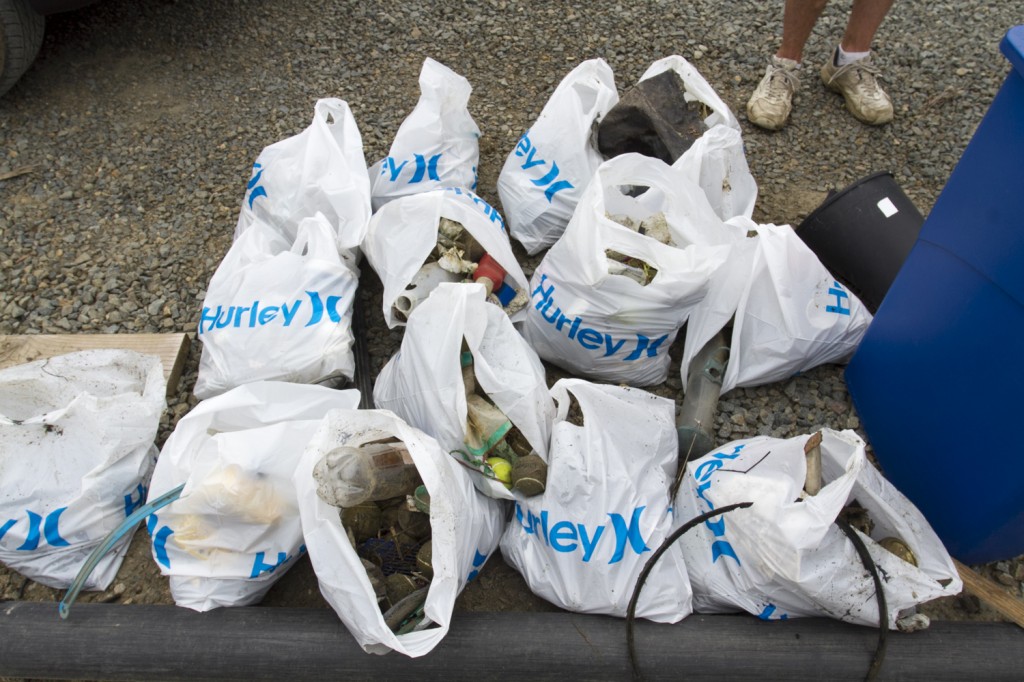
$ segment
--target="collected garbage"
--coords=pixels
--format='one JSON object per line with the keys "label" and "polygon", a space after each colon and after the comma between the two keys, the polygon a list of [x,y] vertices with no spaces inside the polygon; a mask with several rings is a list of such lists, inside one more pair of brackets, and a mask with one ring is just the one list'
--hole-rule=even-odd
{"label": "collected garbage", "polygon": [[879,625],[879,613],[872,576],[862,566],[854,546],[834,522],[842,516],[855,527],[883,579],[889,627],[896,630],[920,603],[959,593],[962,585],[952,560],[920,512],[875,470],[867,459],[863,441],[852,432],[824,430],[818,434],[785,440],[763,437],[731,442],[688,464],[684,483],[674,503],[677,522],[736,502],[753,502],[751,506],[706,523],[680,539],[694,592],[694,610],[704,613],[744,610],[765,620],[817,615],[865,625]]}
{"label": "collected garbage", "polygon": [[[727,259],[731,243],[743,239],[747,229],[719,220],[699,189],[662,161],[637,154],[624,154],[601,164],[564,233],[535,269],[531,283],[531,300],[522,332],[541,357],[578,375],[644,387],[665,381],[669,368],[668,350],[693,307],[704,297],[713,273]],[[623,192],[624,187],[647,187],[638,197]]]}
{"label": "collected garbage", "polygon": [[[784,379],[815,365],[849,359],[872,317],[859,300],[838,283],[788,226],[755,225],[751,219],[757,189],[744,158],[739,123],[707,82],[680,56],[659,60],[619,99],[610,67],[596,58],[570,71],[505,162],[497,185],[511,232],[531,255],[551,246],[529,281],[517,261],[501,214],[475,193],[480,131],[468,111],[469,81],[430,58],[422,65],[419,103],[400,128],[387,156],[367,171],[355,119],[343,100],[319,99],[309,128],[262,150],[253,169],[230,250],[211,279],[197,330],[203,347],[194,395],[205,400],[179,421],[158,458],[144,507],[164,389],[154,358],[95,351],[0,372],[0,446],[6,484],[0,493],[0,559],[41,583],[61,587],[102,561],[85,589],[109,585],[139,516],[147,513],[152,552],[177,604],[197,610],[255,603],[308,550],[323,595],[366,652],[423,656],[448,632],[456,598],[499,546],[534,593],[567,610],[675,623],[691,613],[745,610],[767,621],[812,614],[909,630],[928,625],[913,608],[961,588],[953,562],[918,511],[873,469],[856,434],[828,430],[787,440],[759,437],[715,447],[715,414],[721,393]],[[382,313],[389,328],[405,325],[402,346],[376,377],[373,409],[358,410],[360,393],[326,388],[354,378],[352,311],[363,251],[383,284]],[[632,387],[564,378],[548,389],[542,358],[580,376],[635,386],[659,384],[669,376],[669,347],[685,324],[681,405]]]}
{"label": "collected garbage", "polygon": [[371,213],[370,186],[360,133],[347,103],[334,97],[317,100],[311,125],[298,134],[265,147],[255,161],[251,177],[247,185],[234,235],[236,239],[256,221],[275,227],[290,243],[295,241],[298,223],[321,213],[335,230],[341,250],[357,248],[363,237]]}
{"label": "collected garbage", "polygon": [[412,425],[436,438],[439,444],[472,473],[473,481],[485,495],[502,499],[513,499],[510,488],[525,494],[534,494],[543,486],[554,404],[549,394],[542,362],[501,310],[485,301],[485,286],[478,284],[443,284],[413,313],[405,330],[401,349],[381,370],[374,388],[374,403],[380,408],[391,410]]}
{"label": "collected garbage", "polygon": [[198,378],[193,391],[198,398],[208,398],[252,381],[277,380],[301,383],[327,382],[342,383],[354,376],[352,313],[360,272],[354,261],[340,253],[332,227],[321,213],[300,222],[293,243],[257,219],[233,244],[210,280],[200,317],[198,337],[203,343]]}
{"label": "collected garbage", "polygon": [[315,465],[312,473],[320,499],[340,509],[340,518],[352,545],[357,551],[384,612],[386,622],[412,593],[420,593],[419,618],[410,618],[417,608],[388,624],[398,634],[416,629],[423,617],[422,607],[433,571],[431,561],[429,497],[412,457],[402,443],[393,437],[356,446],[340,446],[324,455]]}
{"label": "collected garbage", "polygon": [[[470,473],[449,456],[434,439],[407,424],[391,412],[380,410],[333,410],[327,415],[308,444],[293,478],[306,545],[323,595],[365,651],[379,654],[394,650],[413,657],[426,654],[438,644],[448,631],[456,597],[478,573],[497,547],[505,520],[503,504],[479,494],[470,480]],[[370,490],[369,497],[404,493],[380,500],[363,499]],[[354,502],[353,507],[339,508],[337,502]]]}
{"label": "collected garbage", "polygon": [[208,398],[249,382],[267,380],[341,385],[354,376],[352,312],[359,275],[360,249],[371,213],[370,188],[359,130],[346,101],[330,98],[317,100],[312,124],[299,134],[266,147],[258,157],[243,200],[233,244],[210,280],[199,321],[198,336],[203,343],[199,375],[194,391],[197,397]]}
{"label": "collected garbage", "polygon": [[[166,382],[159,357],[126,350],[88,350],[0,369],[0,469],[3,473],[0,488],[0,561],[32,580],[54,588],[68,588],[91,551],[144,500],[157,453],[154,442],[165,405]],[[100,561],[84,588],[105,589],[113,580],[131,541],[130,532]]]}
{"label": "collected garbage", "polygon": [[[549,454],[549,475],[546,491],[535,497],[516,497],[514,516],[501,539],[502,555],[521,573],[533,593],[573,612],[625,616],[633,587],[651,551],[661,543],[672,528],[672,511],[668,491],[676,472],[677,450],[673,402],[638,389],[587,383],[578,379],[561,379],[550,389],[557,406]],[[671,548],[649,579],[636,610],[637,616],[660,622],[677,622],[692,612],[689,581],[681,547]],[[568,417],[577,408],[583,421],[579,426]]]}
{"label": "collected garbage", "polygon": [[731,324],[730,357],[722,382],[722,394],[738,386],[756,386],[787,379],[798,373],[826,363],[844,362],[850,358],[871,321],[871,315],[857,297],[836,281],[789,226],[761,225],[755,228],[756,235],[734,245],[724,265],[713,274],[707,295],[698,303],[689,318],[681,366],[682,383],[687,384],[690,365],[697,352],[715,335]]}
{"label": "collected garbage", "polygon": [[706,199],[720,219],[728,221],[734,218],[751,218],[757,195],[757,185],[749,170],[745,155],[739,122],[729,108],[698,70],[681,56],[674,55],[655,61],[640,78],[640,83],[669,71],[679,76],[684,90],[683,101],[678,104],[680,109],[695,107],[709,112],[703,120],[702,132],[692,145],[673,161],[672,165],[703,190]]}
{"label": "collected garbage", "polygon": [[746,162],[739,123],[726,104],[692,65],[677,54],[654,62],[620,101],[611,69],[602,59],[585,61],[570,72],[557,87],[533,126],[523,134],[506,160],[499,177],[498,191],[512,234],[531,255],[551,246],[562,235],[595,172],[603,161],[625,153],[639,153],[670,163],[703,192],[706,200],[721,220],[751,217],[758,190]]}
{"label": "collected garbage", "polygon": [[619,100],[611,68],[602,58],[582,62],[563,78],[533,124],[520,138],[508,156],[500,173],[497,187],[502,207],[510,226],[511,233],[531,255],[551,246],[563,232],[594,173],[603,160],[592,139],[594,127]]}
{"label": "collected garbage", "polygon": [[455,187],[471,190],[476,189],[480,131],[467,109],[472,87],[466,79],[433,59],[427,58],[423,64],[419,78],[421,96],[415,108],[400,126],[387,157],[375,163],[369,170],[373,210],[377,211],[386,203],[399,197],[447,187]]}
{"label": "collected garbage", "polygon": [[597,146],[603,157],[607,159],[625,153],[638,153],[660,159],[670,165],[686,152],[705,130],[703,120],[707,116],[706,105],[697,101],[687,102],[685,96],[685,85],[678,73],[669,69],[638,83],[622,95],[617,104],[610,109],[597,127]]}
{"label": "collected garbage", "polygon": [[151,500],[184,483],[180,498],[147,519],[153,556],[163,575],[169,576],[171,593],[177,605],[200,611],[226,606],[239,606],[257,603],[305,550],[292,477],[306,444],[330,409],[356,407],[359,401],[359,392],[281,382],[253,382],[202,402],[180,420],[161,451],[150,489]]}
{"label": "collected garbage", "polygon": [[383,282],[383,310],[388,326],[393,328],[406,322],[414,309],[442,282],[477,281],[490,287],[488,298],[514,320],[522,319],[528,299],[528,280],[516,260],[501,216],[494,208],[468,190],[449,188],[399,198],[385,205],[371,219],[363,246],[368,261]]}

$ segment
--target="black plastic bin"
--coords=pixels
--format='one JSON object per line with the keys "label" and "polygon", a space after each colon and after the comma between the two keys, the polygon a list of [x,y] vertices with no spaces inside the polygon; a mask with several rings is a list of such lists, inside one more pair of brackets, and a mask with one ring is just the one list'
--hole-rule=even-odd
{"label": "black plastic bin", "polygon": [[855,294],[871,312],[875,313],[915,243],[924,220],[921,214],[901,189],[890,172],[881,171],[862,178],[840,191],[834,192],[798,226],[796,233],[818,257],[829,272]]}

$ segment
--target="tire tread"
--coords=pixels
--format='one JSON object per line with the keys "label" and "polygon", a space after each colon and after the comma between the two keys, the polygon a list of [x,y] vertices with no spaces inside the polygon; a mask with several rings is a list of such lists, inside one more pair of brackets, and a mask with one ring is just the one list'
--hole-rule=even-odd
{"label": "tire tread", "polygon": [[0,0],[0,30],[3,34],[0,38],[0,48],[5,52],[0,59],[0,96],[7,92],[29,67],[36,57],[42,45],[45,22],[44,17],[34,12],[24,0]]}

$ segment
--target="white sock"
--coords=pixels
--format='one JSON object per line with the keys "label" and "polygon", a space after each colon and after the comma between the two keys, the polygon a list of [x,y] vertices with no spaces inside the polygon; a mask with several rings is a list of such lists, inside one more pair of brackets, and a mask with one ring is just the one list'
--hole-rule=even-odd
{"label": "white sock", "polygon": [[870,55],[870,51],[858,52],[845,52],[840,44],[837,49],[836,66],[844,66],[864,58]]}

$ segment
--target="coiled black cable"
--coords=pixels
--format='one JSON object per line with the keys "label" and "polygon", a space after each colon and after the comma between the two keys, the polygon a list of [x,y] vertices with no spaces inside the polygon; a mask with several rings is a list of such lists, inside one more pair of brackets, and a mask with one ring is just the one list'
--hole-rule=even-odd
{"label": "coiled black cable", "polygon": [[[643,680],[635,650],[634,626],[636,608],[642,588],[656,563],[672,544],[694,527],[717,516],[739,509],[752,506],[753,502],[742,502],[713,510],[692,519],[670,534],[646,562],[638,578],[627,609],[626,623],[627,631],[627,643],[634,680]],[[875,584],[879,615],[879,636],[874,655],[865,678],[867,682],[871,682],[877,678],[884,660],[887,645],[888,621],[888,613],[882,581],[875,564],[865,544],[850,525],[845,520],[837,518],[834,522],[850,540],[863,564],[872,577]]]}
{"label": "coiled black cable", "polygon": [[627,642],[634,679],[638,680],[642,679],[635,650],[634,629],[636,607],[643,586],[658,560],[670,547],[676,541],[692,528],[715,517],[735,510],[752,506],[753,502],[742,502],[713,510],[692,519],[671,533],[662,543],[645,564],[638,578],[628,605],[626,618],[627,634]]}

